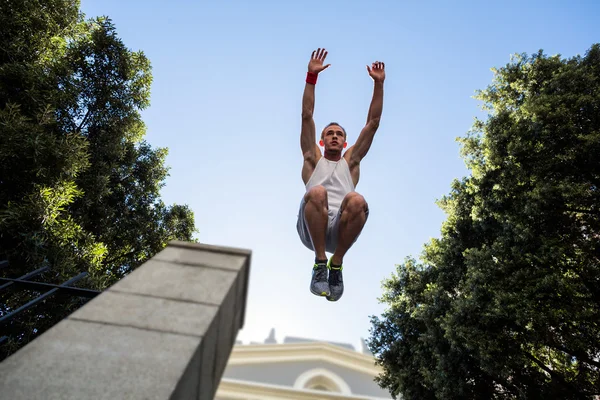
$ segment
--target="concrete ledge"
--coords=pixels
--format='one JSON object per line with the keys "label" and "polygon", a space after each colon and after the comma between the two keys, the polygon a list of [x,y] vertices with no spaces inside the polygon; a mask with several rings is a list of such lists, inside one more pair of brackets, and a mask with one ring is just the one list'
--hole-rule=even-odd
{"label": "concrete ledge", "polygon": [[113,399],[117,398],[146,399],[213,399],[239,330],[243,327],[248,286],[251,252],[247,250],[193,243],[172,242],[160,253],[0,364],[0,399]]}
{"label": "concrete ledge", "polygon": [[174,240],[169,243],[169,247],[176,247],[200,250],[207,252],[212,252],[228,254],[233,254],[240,255],[246,257],[251,257],[252,251],[248,249],[244,249],[224,246],[211,245],[199,243],[178,241]]}

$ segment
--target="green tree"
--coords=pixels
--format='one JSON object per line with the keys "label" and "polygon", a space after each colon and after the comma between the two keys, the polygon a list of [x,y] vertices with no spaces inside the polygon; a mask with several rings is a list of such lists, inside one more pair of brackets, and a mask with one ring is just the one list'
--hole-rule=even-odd
{"label": "green tree", "polygon": [[448,216],[442,227],[441,237],[426,244],[421,259],[408,258],[385,283],[381,301],[388,306],[381,317],[373,317],[369,344],[384,372],[376,380],[393,395],[409,399],[530,399],[534,398],[589,399],[600,394],[600,190],[600,46],[595,44],[584,55],[565,59],[540,53],[517,55],[505,66],[496,70],[492,84],[477,94],[488,113],[487,121],[476,120],[472,130],[461,140],[463,156],[472,174],[452,184],[452,191],[438,203]]}
{"label": "green tree", "polygon": [[103,263],[104,285],[115,281],[163,248],[170,239],[190,240],[194,228],[193,215],[186,206],[176,205],[168,207],[161,201],[159,192],[168,173],[168,169],[164,164],[167,148],[153,149],[143,138],[145,130],[139,111],[148,106],[151,80],[150,64],[142,52],[133,52],[127,49],[118,37],[114,26],[109,19],[99,18],[88,23],[86,34],[68,49],[67,58],[70,73],[61,85],[67,93],[73,94],[64,104],[59,114],[65,131],[77,131],[87,139],[91,167],[80,174],[77,183],[85,194],[74,201],[69,210],[84,229],[106,245],[108,254]]}
{"label": "green tree", "polygon": [[[87,272],[89,277],[78,284],[98,290],[104,289],[140,265],[174,239],[192,241],[195,230],[193,214],[186,205],[166,206],[159,197],[169,170],[164,164],[167,148],[153,148],[143,140],[146,130],[139,112],[148,106],[151,81],[150,63],[143,53],[129,51],[118,37],[115,27],[108,18],[83,19],[78,1],[60,0],[47,1],[25,0],[17,2],[0,2],[0,260],[8,260],[8,266],[0,271],[3,276],[17,277],[41,267],[49,268],[38,278],[51,283],[61,283],[82,272]],[[57,296],[41,303],[0,329],[10,340],[4,342],[0,354],[5,357],[24,345],[82,304],[82,300]],[[41,293],[30,290],[0,291],[0,317]]]}

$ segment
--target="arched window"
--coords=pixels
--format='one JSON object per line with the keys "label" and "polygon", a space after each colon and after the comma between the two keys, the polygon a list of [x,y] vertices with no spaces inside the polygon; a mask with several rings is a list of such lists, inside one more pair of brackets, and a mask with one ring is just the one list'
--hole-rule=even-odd
{"label": "arched window", "polygon": [[342,378],[330,371],[325,369],[312,369],[301,374],[296,380],[294,384],[294,388],[299,389],[320,390],[340,393],[350,395],[351,391],[349,386]]}
{"label": "arched window", "polygon": [[335,392],[338,391],[334,389],[330,386],[326,386],[321,384],[319,384],[312,386],[308,386],[307,388],[314,390],[329,391]]}

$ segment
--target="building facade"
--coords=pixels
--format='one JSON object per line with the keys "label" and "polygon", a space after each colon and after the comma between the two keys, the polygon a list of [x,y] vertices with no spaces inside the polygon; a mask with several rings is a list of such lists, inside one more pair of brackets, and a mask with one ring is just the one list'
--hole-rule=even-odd
{"label": "building facade", "polygon": [[276,342],[273,329],[270,336],[262,343],[243,344],[238,341],[233,349],[215,397],[216,400],[273,400],[277,399],[302,400],[306,399],[341,400],[380,400],[393,398],[388,392],[378,386],[374,379],[380,372],[380,368],[376,366],[374,358],[362,341],[359,351],[349,344],[318,341],[300,338],[286,337],[281,344]]}

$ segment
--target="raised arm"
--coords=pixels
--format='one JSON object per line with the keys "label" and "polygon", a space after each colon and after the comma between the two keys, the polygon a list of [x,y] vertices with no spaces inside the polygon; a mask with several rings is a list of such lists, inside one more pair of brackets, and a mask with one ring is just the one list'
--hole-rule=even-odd
{"label": "raised arm", "polygon": [[355,144],[349,151],[349,163],[351,168],[358,165],[366,155],[372,143],[375,134],[378,129],[383,107],[383,91],[385,76],[385,64],[382,62],[374,62],[371,67],[367,66],[367,71],[373,80],[374,84],[372,100],[370,105],[366,124],[359,135]]}
{"label": "raised arm", "polygon": [[320,48],[313,52],[308,67],[306,82],[303,95],[302,106],[302,122],[300,143],[304,161],[302,171],[302,178],[306,184],[315,167],[321,153],[316,142],[316,130],[313,117],[315,98],[315,87],[318,74],[330,66],[330,64],[324,65],[324,61],[327,55],[327,51]]}
{"label": "raised arm", "polygon": [[373,119],[380,119],[382,114],[383,102],[383,85],[385,77],[384,63],[383,62],[379,63],[373,63],[371,68],[367,67],[368,71],[374,82],[374,87],[372,99],[369,109],[367,120],[367,124]]}

